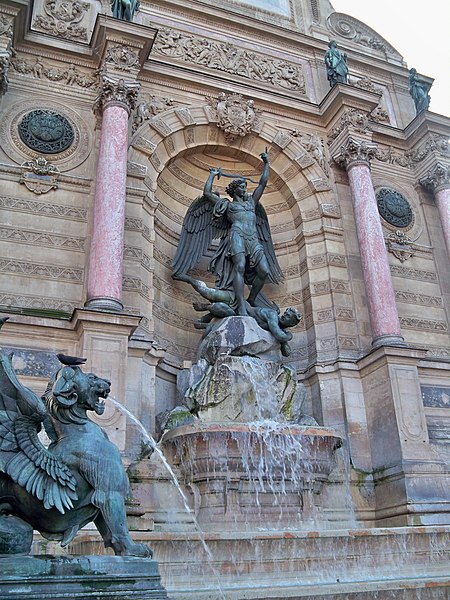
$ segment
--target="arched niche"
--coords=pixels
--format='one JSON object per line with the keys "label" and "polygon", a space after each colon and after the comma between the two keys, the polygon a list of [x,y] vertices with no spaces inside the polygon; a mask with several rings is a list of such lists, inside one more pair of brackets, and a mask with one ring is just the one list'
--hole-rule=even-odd
{"label": "arched niche", "polygon": [[[268,148],[270,160],[270,178],[262,201],[267,212],[277,255],[286,279],[280,286],[267,285],[264,292],[283,309],[291,305],[305,313],[304,298],[310,299],[307,243],[304,236],[304,214],[308,220],[308,228],[313,220],[315,229],[323,227],[323,205],[331,206],[336,202],[325,172],[297,139],[268,121],[259,122],[258,131],[241,138],[227,140],[211,116],[208,105],[188,108],[168,110],[147,122],[136,131],[132,139],[129,158],[134,163],[146,166],[145,183],[156,207],[153,221],[154,239],[152,254],[154,260],[152,313],[155,339],[168,349],[168,359],[176,365],[193,358],[201,335],[192,324],[197,316],[191,304],[198,296],[187,283],[175,282],[171,279],[170,263],[175,253],[184,216],[190,203],[201,194],[211,166],[221,166],[226,173],[246,175],[257,182],[260,176],[262,164],[259,154]],[[304,323],[297,331],[294,341],[293,361],[305,356],[307,348]],[[215,279],[206,271],[209,260],[205,259],[195,274],[200,278],[213,283]],[[230,179],[222,178],[217,183],[217,190],[226,197],[225,188]],[[250,191],[256,183],[249,183]]]}

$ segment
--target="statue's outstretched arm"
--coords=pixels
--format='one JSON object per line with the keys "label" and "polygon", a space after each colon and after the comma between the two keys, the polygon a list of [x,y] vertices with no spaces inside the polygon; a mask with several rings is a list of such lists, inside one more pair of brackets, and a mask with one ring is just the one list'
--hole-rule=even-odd
{"label": "statue's outstretched arm", "polygon": [[216,175],[220,174],[220,170],[216,168],[211,168],[208,178],[205,183],[203,194],[204,198],[215,204],[221,199],[217,194],[213,193],[212,188],[213,181]]}
{"label": "statue's outstretched arm", "polygon": [[265,189],[268,182],[269,174],[269,160],[267,151],[266,147],[266,151],[260,154],[260,156],[264,164],[263,169],[258,186],[254,191],[252,195],[255,203],[259,202],[260,199]]}

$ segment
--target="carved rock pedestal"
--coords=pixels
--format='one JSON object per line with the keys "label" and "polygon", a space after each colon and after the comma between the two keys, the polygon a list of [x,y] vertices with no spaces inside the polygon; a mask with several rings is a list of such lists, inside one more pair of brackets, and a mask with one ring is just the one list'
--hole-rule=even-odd
{"label": "carved rock pedestal", "polygon": [[103,598],[120,598],[120,600],[167,600],[167,592],[161,584],[157,561],[133,557],[105,556],[70,556],[48,557],[15,556],[0,558],[0,569],[2,574],[0,580],[0,597],[24,600],[59,600],[66,598],[81,600],[89,600]]}

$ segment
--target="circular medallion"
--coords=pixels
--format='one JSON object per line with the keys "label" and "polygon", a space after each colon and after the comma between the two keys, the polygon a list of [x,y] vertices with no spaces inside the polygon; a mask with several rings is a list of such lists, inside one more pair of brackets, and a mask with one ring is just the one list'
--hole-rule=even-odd
{"label": "circular medallion", "polygon": [[72,126],[66,117],[56,112],[48,110],[34,110],[25,114],[18,126],[19,135],[24,144],[33,150],[45,154],[57,154],[65,151],[71,146],[74,140],[74,131]]}
{"label": "circular medallion", "polygon": [[387,223],[397,228],[407,228],[413,223],[413,211],[407,199],[400,193],[394,190],[386,188],[376,191],[376,196],[379,213]]}

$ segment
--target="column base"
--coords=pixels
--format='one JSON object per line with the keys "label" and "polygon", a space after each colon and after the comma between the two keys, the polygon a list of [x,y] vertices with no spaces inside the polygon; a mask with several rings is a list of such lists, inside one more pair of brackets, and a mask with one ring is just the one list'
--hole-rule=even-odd
{"label": "column base", "polygon": [[106,312],[123,312],[123,305],[118,299],[110,297],[98,297],[87,300],[84,306],[91,310],[96,310]]}
{"label": "column base", "polygon": [[384,346],[399,346],[403,347],[406,346],[403,336],[395,334],[386,334],[379,336],[375,337],[372,342],[372,348],[378,348]]}

